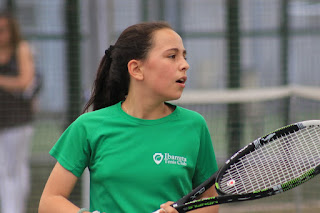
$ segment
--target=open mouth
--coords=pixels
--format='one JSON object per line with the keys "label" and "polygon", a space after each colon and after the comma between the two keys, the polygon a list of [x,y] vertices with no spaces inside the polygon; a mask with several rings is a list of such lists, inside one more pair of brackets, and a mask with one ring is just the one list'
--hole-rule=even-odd
{"label": "open mouth", "polygon": [[179,79],[175,82],[183,84],[186,82],[186,78],[184,77]]}

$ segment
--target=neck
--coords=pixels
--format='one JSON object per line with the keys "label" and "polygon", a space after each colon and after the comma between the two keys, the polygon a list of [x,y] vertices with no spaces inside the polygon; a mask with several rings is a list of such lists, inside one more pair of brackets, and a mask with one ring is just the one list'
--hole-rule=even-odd
{"label": "neck", "polygon": [[128,114],[132,116],[137,118],[150,120],[159,119],[167,116],[172,113],[173,109],[168,105],[163,102],[158,103],[146,100],[145,99],[138,101],[136,99],[132,99],[129,95],[126,99],[122,104],[122,109]]}

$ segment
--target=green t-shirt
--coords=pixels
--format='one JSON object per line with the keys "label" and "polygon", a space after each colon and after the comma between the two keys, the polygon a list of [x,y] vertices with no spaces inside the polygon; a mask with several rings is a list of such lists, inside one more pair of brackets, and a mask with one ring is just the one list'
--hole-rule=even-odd
{"label": "green t-shirt", "polygon": [[125,113],[121,108],[120,101],[118,104],[99,110],[83,114],[67,128],[50,152],[64,168],[72,172],[75,176],[80,177],[87,166],[90,172],[90,209],[110,213],[128,212],[133,213],[144,212],[149,213],[159,208],[159,205],[169,200],[176,201],[204,181],[218,169],[212,144],[205,120],[200,114],[177,106],[171,114],[163,118],[155,120],[144,120],[133,117]]}

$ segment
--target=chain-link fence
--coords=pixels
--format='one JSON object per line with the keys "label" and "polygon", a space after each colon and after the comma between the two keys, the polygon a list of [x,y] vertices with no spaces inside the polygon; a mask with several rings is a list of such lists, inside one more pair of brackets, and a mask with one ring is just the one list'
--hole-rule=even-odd
{"label": "chain-link fence", "polygon": [[[294,85],[311,86],[316,89],[310,91],[315,93],[319,92],[320,78],[318,53],[320,49],[320,2],[315,0],[139,0],[54,0],[0,0],[0,8],[10,10],[18,20],[23,36],[32,46],[37,71],[43,75],[43,86],[38,98],[38,105],[33,124],[34,134],[30,149],[31,157],[31,190],[28,202],[28,212],[36,212],[41,193],[55,161],[49,156],[48,152],[64,130],[80,113],[90,93],[97,66],[107,47],[114,42],[121,31],[128,26],[142,21],[167,20],[182,37],[188,53],[188,62],[191,68],[188,72],[188,83],[185,93],[197,90],[206,91],[231,91],[235,89],[278,89],[282,87],[288,88]],[[254,98],[244,104],[230,99],[220,103],[204,101],[199,104],[187,104],[183,105],[202,113],[208,122],[219,162],[223,162],[235,150],[259,136],[285,124],[303,119],[320,119],[320,103],[318,97],[312,99],[308,97],[287,95],[280,99],[276,97],[268,102],[255,102]],[[263,212],[261,209],[273,207],[275,212],[319,212],[319,188],[313,186],[318,185],[316,180],[298,191],[291,192],[281,197],[255,203],[256,207],[248,203],[221,207],[221,212]],[[81,206],[87,199],[86,181],[78,181],[71,198],[77,204]],[[226,129],[232,132],[231,137],[225,135]],[[304,205],[304,201],[310,199],[312,204]],[[311,211],[307,206],[314,206]]]}

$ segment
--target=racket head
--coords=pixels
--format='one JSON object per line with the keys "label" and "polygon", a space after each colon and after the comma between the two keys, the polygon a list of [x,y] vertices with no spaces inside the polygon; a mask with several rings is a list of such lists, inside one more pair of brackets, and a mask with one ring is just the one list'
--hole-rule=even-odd
{"label": "racket head", "polygon": [[283,127],[255,140],[234,154],[218,172],[215,185],[217,192],[221,195],[247,195],[247,199],[254,199],[272,195],[291,189],[311,179],[320,172],[320,120],[311,120],[297,123]]}

